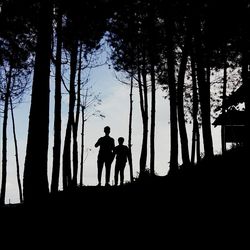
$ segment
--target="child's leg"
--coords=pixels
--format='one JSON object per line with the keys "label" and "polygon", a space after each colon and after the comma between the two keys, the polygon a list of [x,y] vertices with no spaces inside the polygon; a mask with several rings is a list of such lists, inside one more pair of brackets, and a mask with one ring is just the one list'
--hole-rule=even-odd
{"label": "child's leg", "polygon": [[120,185],[123,185],[124,181],[124,171],[126,163],[126,161],[124,164],[124,162],[120,164]]}
{"label": "child's leg", "polygon": [[115,169],[115,174],[114,176],[115,186],[119,185],[118,184],[118,180],[119,168],[117,163],[116,162]]}

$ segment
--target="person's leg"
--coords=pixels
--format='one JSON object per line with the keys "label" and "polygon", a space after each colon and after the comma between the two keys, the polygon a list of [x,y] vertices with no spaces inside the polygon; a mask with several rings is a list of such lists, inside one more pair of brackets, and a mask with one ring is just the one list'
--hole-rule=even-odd
{"label": "person's leg", "polygon": [[100,158],[102,157],[98,158],[97,164],[98,168],[98,186],[101,186],[101,181],[102,173],[104,162],[102,158]]}
{"label": "person's leg", "polygon": [[106,184],[104,185],[109,185],[110,179],[110,175],[111,163],[109,159],[105,161],[106,173],[106,177],[105,175],[106,179]]}
{"label": "person's leg", "polygon": [[124,181],[124,174],[125,164],[127,163],[121,163],[120,166],[120,185],[123,185]]}
{"label": "person's leg", "polygon": [[115,170],[115,174],[114,176],[115,186],[119,185],[118,184],[118,178],[119,170],[119,166],[116,161]]}

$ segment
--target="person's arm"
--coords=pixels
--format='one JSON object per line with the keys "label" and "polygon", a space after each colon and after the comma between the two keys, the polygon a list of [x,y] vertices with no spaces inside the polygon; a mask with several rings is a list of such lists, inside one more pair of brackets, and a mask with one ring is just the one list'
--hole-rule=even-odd
{"label": "person's arm", "polygon": [[95,145],[95,147],[101,146],[100,145],[101,138],[99,138]]}

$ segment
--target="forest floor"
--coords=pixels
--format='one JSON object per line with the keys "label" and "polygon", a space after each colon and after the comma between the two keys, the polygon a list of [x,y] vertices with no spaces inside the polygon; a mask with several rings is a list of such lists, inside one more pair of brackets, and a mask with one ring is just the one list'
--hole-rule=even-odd
{"label": "forest floor", "polygon": [[233,233],[248,227],[246,218],[249,213],[248,206],[249,193],[248,189],[249,177],[248,173],[249,161],[243,150],[229,150],[224,156],[219,155],[209,160],[204,160],[194,167],[183,167],[177,175],[172,176],[168,175],[163,177],[158,176],[152,177],[147,176],[142,180],[138,179],[133,183],[128,183],[120,187],[108,187],[86,186],[69,191],[61,191],[57,195],[51,196],[47,202],[39,205],[27,206],[22,204],[8,205],[0,209],[0,215],[13,221],[22,218],[22,223],[28,222],[46,225],[47,228],[59,230],[66,227],[73,230],[77,224],[82,230],[87,229],[95,234],[99,232],[108,233],[111,227],[118,232],[123,228],[129,227],[131,232],[143,231],[146,236],[149,230],[156,230],[168,226],[177,233],[181,232],[199,234],[205,229],[213,228],[211,232],[222,235],[226,229],[228,238]]}

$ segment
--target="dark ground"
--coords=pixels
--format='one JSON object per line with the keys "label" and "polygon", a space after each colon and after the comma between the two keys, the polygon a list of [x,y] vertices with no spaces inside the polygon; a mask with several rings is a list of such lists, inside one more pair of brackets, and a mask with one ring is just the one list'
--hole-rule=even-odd
{"label": "dark ground", "polygon": [[[64,240],[68,241],[78,237],[86,239],[94,237],[92,244],[112,246],[117,244],[112,244],[112,238],[119,239],[122,244],[129,243],[131,239],[144,243],[152,241],[164,243],[173,239],[171,235],[177,236],[179,240],[175,241],[176,246],[186,240],[195,244],[201,241],[200,249],[209,247],[218,248],[220,243],[223,250],[227,244],[232,248],[235,243],[238,248],[243,243],[247,234],[249,213],[249,184],[249,177],[246,171],[250,164],[245,153],[241,150],[233,150],[222,156],[216,156],[212,159],[205,161],[194,167],[184,168],[176,176],[154,177],[147,177],[143,180],[138,180],[134,183],[127,184],[122,187],[97,187],[87,186],[66,192],[60,192],[55,196],[51,196],[48,202],[41,204],[29,206],[22,205],[8,206],[0,209],[1,218],[7,221],[7,225],[20,232],[21,225],[25,225],[31,234],[40,229],[46,228],[44,232],[49,238],[57,232],[59,236],[58,241]],[[104,236],[101,242],[99,236]],[[216,242],[217,246],[211,246]],[[120,249],[123,245],[118,245]]]}

